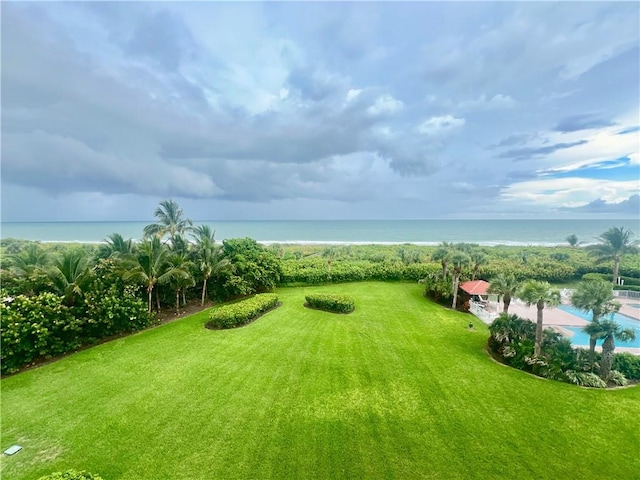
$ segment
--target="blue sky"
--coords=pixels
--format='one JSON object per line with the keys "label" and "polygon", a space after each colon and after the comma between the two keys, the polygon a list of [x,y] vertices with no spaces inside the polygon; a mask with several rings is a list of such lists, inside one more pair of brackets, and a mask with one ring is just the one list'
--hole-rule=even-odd
{"label": "blue sky", "polygon": [[640,211],[640,5],[636,2],[447,2],[261,3],[175,2],[2,2],[2,221],[148,220],[159,201],[173,197],[193,219],[511,218],[637,218]]}

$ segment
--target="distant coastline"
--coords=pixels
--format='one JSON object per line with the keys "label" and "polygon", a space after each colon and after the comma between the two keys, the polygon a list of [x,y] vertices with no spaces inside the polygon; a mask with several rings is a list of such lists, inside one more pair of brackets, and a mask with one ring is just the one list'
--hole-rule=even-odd
{"label": "distant coastline", "polygon": [[[216,241],[232,238],[250,237],[264,244],[344,245],[374,244],[387,245],[410,244],[430,246],[439,244],[443,241],[457,243],[473,243],[485,246],[501,245],[512,246],[556,246],[567,245],[566,236],[575,234],[584,245],[596,242],[595,238],[612,226],[622,226],[633,231],[636,238],[640,232],[640,221],[631,219],[592,219],[586,220],[393,220],[247,221],[196,221],[195,224],[206,224],[216,231]],[[113,233],[119,233],[125,238],[141,239],[144,226],[152,222],[6,222],[0,224],[0,237],[55,243],[102,243],[107,236]]]}

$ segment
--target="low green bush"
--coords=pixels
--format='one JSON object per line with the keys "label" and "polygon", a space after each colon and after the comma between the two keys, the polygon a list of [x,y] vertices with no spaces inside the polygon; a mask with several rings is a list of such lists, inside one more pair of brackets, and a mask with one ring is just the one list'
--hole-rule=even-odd
{"label": "low green bush", "polygon": [[615,290],[624,290],[640,292],[640,286],[630,285],[624,284],[626,285],[616,285],[612,288]]}
{"label": "low green bush", "polygon": [[312,308],[337,313],[350,313],[354,311],[355,307],[355,300],[351,297],[347,295],[327,294],[312,294],[305,297],[306,305]]}
{"label": "low green bush", "polygon": [[100,475],[94,474],[84,471],[69,470],[65,472],[56,472],[39,478],[39,480],[104,480]]}
{"label": "low green bush", "polygon": [[274,308],[278,305],[278,298],[276,294],[270,293],[256,295],[248,299],[235,303],[222,306],[211,311],[209,319],[205,327],[212,329],[227,329],[245,325],[267,311]]}
{"label": "low green bush", "polygon": [[617,371],[624,375],[628,380],[640,380],[640,357],[626,352],[623,352],[614,354],[612,369]]}
{"label": "low green bush", "polygon": [[581,279],[584,281],[600,280],[611,281],[611,275],[604,274],[592,272],[591,272],[583,275],[582,275]]}

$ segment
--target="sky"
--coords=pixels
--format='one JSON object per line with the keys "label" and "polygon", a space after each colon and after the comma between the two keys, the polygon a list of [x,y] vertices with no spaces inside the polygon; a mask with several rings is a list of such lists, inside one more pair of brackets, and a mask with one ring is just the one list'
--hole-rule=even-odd
{"label": "sky", "polygon": [[351,2],[193,2],[1,2],[2,85],[1,221],[150,221],[159,202],[171,197],[195,220],[318,219],[545,218],[639,218],[640,209],[640,2]]}

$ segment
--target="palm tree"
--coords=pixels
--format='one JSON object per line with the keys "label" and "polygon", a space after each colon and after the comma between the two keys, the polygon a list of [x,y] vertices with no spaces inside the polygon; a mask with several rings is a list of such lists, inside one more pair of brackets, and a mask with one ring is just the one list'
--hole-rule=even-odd
{"label": "palm tree", "polygon": [[152,294],[155,286],[159,283],[163,283],[168,280],[166,272],[166,266],[170,252],[169,248],[161,242],[159,237],[154,237],[141,243],[138,249],[137,255],[128,255],[124,257],[122,263],[124,272],[122,276],[124,281],[131,281],[146,286],[148,297],[148,312],[151,313],[152,307]]}
{"label": "palm tree", "polygon": [[228,259],[223,257],[223,253],[220,247],[215,245],[215,231],[212,231],[208,225],[202,225],[195,228],[193,235],[195,242],[195,253],[196,263],[203,277],[203,285],[201,299],[201,306],[204,306],[205,299],[207,294],[208,280],[231,265]]}
{"label": "palm tree", "polygon": [[154,236],[162,238],[168,235],[169,240],[173,241],[177,234],[183,235],[191,230],[193,222],[189,219],[183,217],[184,213],[181,207],[174,201],[170,199],[161,202],[153,215],[158,219],[157,223],[148,225],[144,228],[143,233],[146,238]]}
{"label": "palm tree", "polygon": [[535,304],[537,308],[537,317],[535,343],[534,354],[537,358],[540,354],[542,342],[543,324],[543,311],[546,306],[552,308],[559,305],[561,298],[559,290],[554,288],[547,282],[535,280],[530,280],[524,283],[519,293],[519,297],[529,306]]}
{"label": "palm tree", "polygon": [[589,363],[593,369],[595,358],[595,348],[597,340],[602,336],[602,330],[599,321],[601,317],[617,312],[620,308],[620,304],[614,300],[612,284],[604,280],[597,280],[582,281],[573,293],[571,299],[571,303],[577,308],[586,312],[592,312],[592,322],[584,328],[585,333],[590,335]]}
{"label": "palm tree", "polygon": [[600,367],[600,377],[605,381],[607,381],[610,375],[615,347],[615,343],[614,339],[621,341],[635,340],[635,332],[630,328],[623,329],[619,324],[612,320],[604,320],[600,322],[602,329],[602,336],[603,340],[602,349],[602,359]]}
{"label": "palm tree", "polygon": [[626,254],[634,254],[638,252],[638,240],[632,241],[633,232],[622,227],[612,227],[597,238],[600,243],[586,247],[591,254],[597,257],[596,263],[614,261],[613,278],[613,284],[616,284],[618,278],[621,258]]}
{"label": "palm tree", "polygon": [[51,263],[51,258],[46,250],[36,243],[30,243],[20,253],[9,255],[8,258],[10,268],[17,276],[29,279],[39,272],[44,271]]}
{"label": "palm tree", "polygon": [[184,290],[188,287],[195,285],[195,283],[190,269],[193,267],[193,263],[184,254],[174,253],[168,257],[165,271],[158,281],[158,283],[163,283],[168,280],[172,285],[176,293],[176,315],[179,315],[180,301],[180,292],[182,291],[184,297]]}
{"label": "palm tree", "polygon": [[451,244],[446,242],[442,242],[441,246],[432,254],[431,259],[435,261],[440,261],[442,269],[442,278],[445,279],[447,275],[448,264],[449,262],[448,258],[451,251]]}
{"label": "palm tree", "polygon": [[327,263],[328,279],[331,280],[331,269],[332,263],[336,256],[337,252],[335,247],[334,246],[330,246],[326,248],[325,248],[322,253],[322,257],[323,257],[327,259]]}
{"label": "palm tree", "polygon": [[500,274],[491,280],[488,291],[488,293],[497,294],[503,298],[503,306],[504,304],[503,312],[507,315],[512,297],[516,295],[520,287],[520,283],[513,274],[508,275]]}
{"label": "palm tree", "polygon": [[472,280],[475,280],[477,274],[481,266],[487,263],[487,258],[484,252],[478,250],[474,250],[470,253],[470,257],[473,265],[472,272]]}
{"label": "palm tree", "polygon": [[54,259],[53,264],[46,270],[48,275],[56,292],[64,297],[64,302],[69,305],[73,305],[77,299],[83,295],[83,291],[90,277],[89,256],[86,252],[80,249],[75,248],[64,250],[60,256]]}
{"label": "palm tree", "polygon": [[108,258],[117,257],[133,253],[134,246],[132,238],[126,240],[118,233],[113,233],[105,239],[105,243],[100,246],[97,254],[99,258]]}
{"label": "palm tree", "polygon": [[578,238],[575,234],[572,234],[566,237],[566,241],[568,242],[571,247],[575,248],[579,246],[580,242]]}
{"label": "palm tree", "polygon": [[457,300],[457,293],[459,281],[463,268],[468,265],[471,261],[471,257],[467,254],[461,251],[456,250],[451,253],[448,258],[448,262],[453,266],[453,274],[452,295],[453,293],[452,308],[454,309],[456,308]]}

